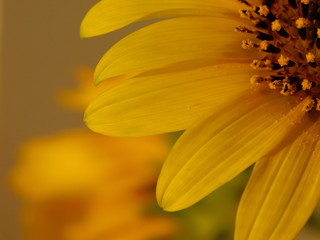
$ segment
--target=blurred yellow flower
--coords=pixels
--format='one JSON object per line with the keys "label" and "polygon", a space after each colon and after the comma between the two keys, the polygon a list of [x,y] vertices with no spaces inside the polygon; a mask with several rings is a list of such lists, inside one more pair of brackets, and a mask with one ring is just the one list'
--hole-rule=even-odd
{"label": "blurred yellow flower", "polygon": [[25,143],[20,150],[19,161],[12,174],[12,180],[15,190],[24,201],[24,208],[25,239],[40,240],[47,239],[62,240],[125,239],[150,239],[173,236],[177,230],[177,225],[172,218],[146,212],[155,202],[153,189],[157,175],[156,166],[165,158],[168,146],[162,137],[148,137],[131,139],[106,137],[84,130],[70,130],[49,136],[36,138]]}
{"label": "blurred yellow flower", "polygon": [[169,156],[162,169],[157,188],[158,203],[170,212],[188,207],[233,178],[252,164],[256,164],[239,206],[236,224],[235,240],[293,239],[304,225],[318,203],[320,195],[320,147],[319,136],[320,126],[319,115],[320,105],[319,70],[320,58],[319,2],[315,0],[306,1],[258,0],[135,0],[101,0],[88,12],[81,25],[81,37],[90,37],[114,31],[135,22],[153,19],[162,20],[142,28],[122,39],[109,50],[100,61],[95,71],[95,84],[107,79],[118,80],[119,84],[100,95],[90,104],[85,113],[85,123],[94,131],[112,136],[143,136],[186,129]]}
{"label": "blurred yellow flower", "polygon": [[75,79],[76,86],[72,88],[68,89],[61,90],[57,95],[57,100],[60,105],[69,110],[78,111],[82,112],[89,103],[98,95],[104,90],[110,88],[118,82],[119,80],[116,79],[104,82],[104,83],[97,86],[92,85],[92,80],[94,71],[91,67],[82,66],[77,68],[76,67],[74,81]]}
{"label": "blurred yellow flower", "polygon": [[[119,240],[168,239],[176,235],[180,227],[176,219],[151,211],[156,202],[154,191],[159,167],[167,155],[169,144],[165,136],[159,136],[136,138],[113,138],[96,134],[86,129],[64,130],[50,135],[35,138],[25,142],[19,149],[18,161],[11,174],[11,181],[13,189],[22,201],[23,231],[23,239],[30,240],[91,240],[106,239]],[[87,67],[80,67],[76,72],[77,87],[61,91],[58,95],[60,105],[71,110],[82,111],[89,102],[103,89],[110,88],[112,83],[105,84],[98,89],[91,86],[93,70]]]}

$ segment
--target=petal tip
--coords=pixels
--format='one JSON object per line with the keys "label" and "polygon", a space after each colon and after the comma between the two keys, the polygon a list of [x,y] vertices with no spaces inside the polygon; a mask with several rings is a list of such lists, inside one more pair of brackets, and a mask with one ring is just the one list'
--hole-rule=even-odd
{"label": "petal tip", "polygon": [[87,26],[86,22],[86,18],[84,18],[81,23],[80,26],[80,38],[86,38],[91,37],[94,35],[90,34],[89,28]]}
{"label": "petal tip", "polygon": [[105,80],[99,78],[95,78],[94,81],[94,86],[97,86],[102,82]]}
{"label": "petal tip", "polygon": [[80,28],[80,32],[79,37],[82,39],[90,37],[82,28]]}
{"label": "petal tip", "polygon": [[164,211],[169,212],[175,212],[181,210],[182,210],[188,207],[189,206],[185,206],[181,207],[182,206],[178,204],[167,198],[166,199],[165,193],[161,193],[157,191],[156,196],[157,194],[157,200],[158,204]]}
{"label": "petal tip", "polygon": [[83,119],[83,123],[91,130],[95,132],[97,132],[96,128],[95,124],[96,125],[92,120],[92,110],[90,108],[90,104],[85,111],[84,114]]}
{"label": "petal tip", "polygon": [[162,207],[163,210],[167,212],[176,212],[182,209],[178,209],[169,207]]}
{"label": "petal tip", "polygon": [[97,67],[94,73],[94,85],[97,86],[106,79],[97,71],[97,68],[99,67]]}
{"label": "petal tip", "polygon": [[164,202],[166,203],[160,202],[162,203],[158,203],[159,205],[164,211],[169,212],[176,212],[184,209],[185,208],[187,207],[180,207],[173,203],[174,204],[171,204],[167,202],[168,203]]}
{"label": "petal tip", "polygon": [[91,130],[93,130],[90,122],[88,118],[88,116],[89,115],[85,114],[83,119],[83,123]]}

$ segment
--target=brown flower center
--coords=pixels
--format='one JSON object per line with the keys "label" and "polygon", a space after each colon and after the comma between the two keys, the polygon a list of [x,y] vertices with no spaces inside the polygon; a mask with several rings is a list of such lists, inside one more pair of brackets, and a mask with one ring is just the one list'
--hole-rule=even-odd
{"label": "brown flower center", "polygon": [[271,89],[278,89],[280,93],[287,96],[294,95],[298,95],[302,97],[310,96],[312,100],[305,109],[307,111],[315,110],[320,111],[320,7],[320,0],[265,0],[262,5],[256,6],[245,0],[238,0],[246,6],[245,9],[240,10],[240,16],[251,22],[245,26],[236,27],[236,31],[255,36],[242,41],[242,47],[245,49],[255,49],[258,53],[258,58],[253,60],[251,65],[254,69],[259,70],[259,74],[252,77],[251,84],[258,84],[266,81]]}

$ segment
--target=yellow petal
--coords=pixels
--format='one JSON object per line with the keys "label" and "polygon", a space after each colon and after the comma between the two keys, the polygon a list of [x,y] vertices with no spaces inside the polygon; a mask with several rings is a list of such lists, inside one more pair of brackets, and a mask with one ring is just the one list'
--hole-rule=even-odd
{"label": "yellow petal", "polygon": [[316,206],[320,195],[320,163],[319,159],[320,155],[320,145],[318,133],[320,129],[319,125],[310,129],[299,137],[293,144],[289,145],[276,155],[257,162],[249,182],[244,193],[238,210],[235,239],[240,240],[283,240],[294,239],[309,217]]}
{"label": "yellow petal", "polygon": [[299,100],[280,96],[276,93],[263,94],[259,93],[251,94],[251,95],[237,99],[186,131],[178,141],[164,165],[158,181],[157,192],[157,198],[160,205],[167,211],[176,211],[187,207],[198,201],[223,184],[230,180],[260,158],[278,145],[280,141],[289,134],[294,134],[298,127],[292,128],[295,124],[299,126],[301,120],[305,114],[302,110],[304,103],[301,103],[289,112],[292,106]]}
{"label": "yellow petal", "polygon": [[151,19],[162,19],[171,17],[188,16],[198,16],[211,15],[216,16],[231,15],[233,11],[234,16],[238,16],[237,11],[241,5],[235,1],[230,1],[227,5],[221,0],[212,1],[208,0],[201,1],[197,0],[152,0],[154,1],[146,0],[116,0],[118,1],[110,0],[102,0],[92,7],[83,20],[81,24],[81,37],[90,37],[110,32],[123,27],[133,22]]}
{"label": "yellow petal", "polygon": [[108,135],[117,136],[126,136],[151,135],[159,133],[175,131],[184,129],[189,126],[192,122],[205,112],[217,107],[221,103],[232,97],[236,94],[250,87],[249,79],[252,74],[249,66],[244,64],[224,64],[202,68],[194,69],[187,71],[169,71],[168,69],[161,74],[143,76],[126,80],[121,84],[105,92],[92,102],[86,111],[85,116],[85,123],[94,131]]}
{"label": "yellow petal", "polygon": [[144,71],[163,67],[168,65],[195,59],[207,58],[212,59],[218,59],[224,55],[231,52],[228,59],[235,58],[237,53],[242,51],[239,45],[242,35],[235,32],[234,29],[238,24],[235,20],[209,17],[185,17],[181,18],[171,19],[155,23],[139,30],[133,33],[121,40],[110,49],[103,57],[98,64],[95,71],[95,83],[98,84],[102,81],[108,78],[130,73]]}

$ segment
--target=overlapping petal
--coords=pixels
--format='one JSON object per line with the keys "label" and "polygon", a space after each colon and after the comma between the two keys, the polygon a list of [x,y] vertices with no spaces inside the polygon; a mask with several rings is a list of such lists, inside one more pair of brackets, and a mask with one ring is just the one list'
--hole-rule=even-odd
{"label": "overlapping petal", "polygon": [[320,145],[319,136],[314,132],[319,132],[320,127],[318,122],[315,125],[301,135],[293,144],[289,145],[280,152],[273,156],[257,162],[249,182],[244,193],[238,209],[235,240],[253,240],[257,239],[262,240],[280,240],[293,239],[297,234],[310,216],[317,204],[320,196]]}
{"label": "overlapping petal", "polygon": [[242,91],[250,87],[248,80],[252,74],[248,69],[247,64],[221,64],[219,65],[211,66],[182,71],[170,71],[167,69],[157,74],[138,77],[127,80],[100,95],[87,109],[85,115],[86,124],[94,131],[108,135],[122,136],[149,135],[166,132],[181,130],[187,128],[202,114],[218,107],[222,101],[226,101]]}
{"label": "overlapping petal", "polygon": [[[241,1],[228,1],[227,5],[221,0],[139,0],[135,1],[125,0],[114,1],[102,0],[91,9],[82,23],[81,34],[84,38],[113,31],[135,22],[151,19],[163,20],[143,28],[121,40],[104,55],[95,70],[95,84],[107,79],[120,79],[125,81],[99,96],[87,109],[85,119],[88,126],[93,130],[107,135],[120,136],[131,136],[148,135],[187,129],[177,143],[162,170],[157,189],[158,202],[165,210],[174,211],[188,207],[231,179],[258,160],[240,205],[237,222],[236,240],[280,240],[293,239],[305,223],[318,202],[320,195],[320,161],[320,146],[319,137],[313,132],[319,132],[320,124],[315,123],[314,113],[307,113],[302,110],[309,99],[301,102],[295,97],[287,98],[276,93],[253,93],[249,91],[247,81],[252,75],[247,66],[243,68],[239,64],[225,65],[216,65],[217,63],[244,62],[248,56],[243,56],[238,44],[242,36],[233,32],[233,28],[238,24],[233,17]],[[189,63],[202,59],[212,67],[167,71],[171,67]],[[260,6],[266,3],[260,0],[249,0],[241,2]]]}
{"label": "overlapping petal", "polygon": [[[260,95],[256,96],[252,93],[246,97],[242,97],[231,103],[222,107],[221,109],[189,129],[184,134],[179,140],[164,164],[159,179],[157,189],[157,196],[159,204],[166,210],[171,211],[179,210],[187,207],[198,201],[223,184],[230,180],[260,158],[278,146],[283,139],[288,140],[293,138],[296,131],[301,130],[299,127],[307,120],[305,114],[302,110],[303,102],[290,111],[296,103],[293,97],[289,99],[285,97],[271,94]],[[293,128],[296,124],[297,128]]]}
{"label": "overlapping petal", "polygon": [[224,1],[220,0],[210,1],[212,0],[155,0],[151,1],[149,0],[104,0],[100,1],[88,11],[81,25],[81,37],[89,37],[99,35],[113,31],[123,27],[131,23],[144,20],[153,19],[159,19],[183,16],[231,16],[233,12],[235,16],[240,4],[236,1],[229,1],[228,4],[224,4]]}
{"label": "overlapping petal", "polygon": [[105,79],[122,75],[132,73],[155,69],[190,60],[207,58],[212,60],[217,59],[223,59],[228,57],[234,61],[237,57],[236,53],[242,53],[239,49],[239,42],[242,36],[234,31],[238,23],[231,19],[208,17],[185,17],[161,21],[148,26],[137,31],[129,35],[121,40],[110,49],[102,58],[98,64],[95,71],[95,83],[98,84]]}

